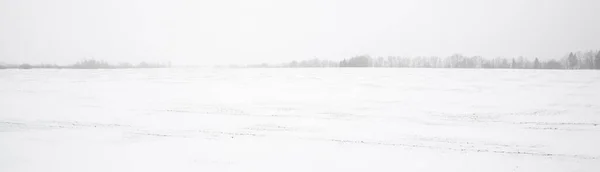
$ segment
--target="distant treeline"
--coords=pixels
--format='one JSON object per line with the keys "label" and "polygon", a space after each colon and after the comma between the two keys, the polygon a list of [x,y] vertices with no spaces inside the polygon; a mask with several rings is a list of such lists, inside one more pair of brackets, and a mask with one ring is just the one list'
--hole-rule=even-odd
{"label": "distant treeline", "polygon": [[340,61],[321,60],[317,59],[297,61],[275,65],[270,65],[265,63],[256,65],[240,66],[231,66],[234,67],[266,68],[292,68],[315,67],[371,67],[404,68],[501,68],[524,69],[600,69],[600,51],[589,51],[585,52],[573,52],[560,59],[542,60],[535,58],[530,59],[525,57],[511,58],[499,58],[487,59],[480,56],[473,56],[469,57],[458,54],[443,58],[437,57],[400,57],[396,56],[386,57],[371,57],[367,55],[358,56]]}
{"label": "distant treeline", "polygon": [[11,65],[4,65],[0,64],[0,69],[31,69],[35,68],[58,69],[116,69],[137,68],[164,68],[171,67],[170,63],[163,64],[157,63],[152,63],[142,62],[138,64],[122,63],[115,65],[110,64],[107,62],[102,60],[86,59],[71,65],[67,65],[63,66],[52,64],[45,64],[33,65],[29,64]]}

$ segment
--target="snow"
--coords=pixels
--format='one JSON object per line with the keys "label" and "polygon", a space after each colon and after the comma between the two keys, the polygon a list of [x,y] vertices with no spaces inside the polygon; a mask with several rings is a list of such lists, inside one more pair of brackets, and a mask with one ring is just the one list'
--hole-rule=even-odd
{"label": "snow", "polygon": [[0,171],[14,172],[25,171],[307,171],[572,171],[600,171],[600,71],[438,69],[340,69],[193,69],[173,68],[169,69],[80,70],[0,70]]}

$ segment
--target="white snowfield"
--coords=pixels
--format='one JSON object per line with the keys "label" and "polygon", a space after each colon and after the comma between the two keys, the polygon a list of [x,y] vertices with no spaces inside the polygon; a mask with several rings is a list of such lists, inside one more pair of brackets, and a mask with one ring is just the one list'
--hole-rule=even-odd
{"label": "white snowfield", "polygon": [[341,171],[428,171],[487,172],[491,171],[600,172],[600,71],[517,70],[447,69],[235,69],[173,69],[92,70],[0,70],[0,172],[38,171],[43,172],[121,171],[125,172],[172,171],[255,171],[259,172],[320,171],[326,172]]}

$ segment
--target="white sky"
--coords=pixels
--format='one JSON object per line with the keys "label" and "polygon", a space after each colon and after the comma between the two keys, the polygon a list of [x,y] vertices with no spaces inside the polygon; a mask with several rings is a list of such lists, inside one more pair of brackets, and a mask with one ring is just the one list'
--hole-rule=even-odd
{"label": "white sky", "polygon": [[356,55],[368,54],[372,56],[436,56],[445,57],[457,52],[466,55],[479,55],[489,58],[500,56],[511,57],[518,56],[548,58],[561,57],[570,51],[600,49],[600,0],[383,0],[300,0],[294,1],[272,0],[216,0],[212,1],[178,0],[0,0],[0,62],[11,63],[46,63],[69,64],[85,58],[95,58],[115,62],[138,62],[142,61],[161,62],[170,61],[174,64],[195,64],[199,65],[256,63],[265,62],[273,63],[314,58],[337,60]]}

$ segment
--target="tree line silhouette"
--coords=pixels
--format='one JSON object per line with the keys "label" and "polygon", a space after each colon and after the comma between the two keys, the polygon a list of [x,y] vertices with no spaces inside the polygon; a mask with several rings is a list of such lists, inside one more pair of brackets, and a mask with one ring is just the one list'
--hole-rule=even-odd
{"label": "tree line silhouette", "polygon": [[171,67],[170,62],[165,64],[156,63],[152,63],[142,62],[138,64],[121,63],[114,65],[102,60],[86,59],[71,65],[62,66],[53,64],[46,64],[32,65],[28,64],[12,65],[0,65],[0,69],[31,69],[35,68],[58,69],[117,69],[138,68],[166,68]]}
{"label": "tree line silhouette", "polygon": [[571,52],[566,56],[558,60],[553,59],[547,60],[542,60],[538,58],[529,59],[521,56],[517,58],[499,58],[487,59],[480,56],[472,56],[470,57],[457,54],[443,58],[437,57],[401,57],[397,56],[383,57],[373,57],[366,55],[357,56],[336,62],[337,61],[315,59],[300,61],[296,61],[275,65],[271,65],[264,63],[256,65],[249,65],[244,67],[257,68],[277,67],[290,68],[315,67],[376,67],[399,68],[482,68],[527,69],[600,69],[600,51],[589,51],[585,52]]}
{"label": "tree line silhouette", "polygon": [[[465,56],[460,54],[456,54],[443,58],[433,56],[431,57],[402,57],[398,56],[380,57],[373,57],[366,55],[357,56],[339,61],[313,59],[279,64],[273,65],[265,63],[253,65],[239,66],[229,66],[233,67],[264,68],[315,68],[338,67],[372,67],[395,68],[489,68],[514,69],[600,69],[600,51],[587,51],[585,52],[572,52],[560,59],[540,60],[539,58],[529,59],[524,57],[512,58],[503,58],[499,57],[491,59],[487,59],[480,56]],[[46,64],[32,65],[28,64],[14,65],[0,64],[0,69],[8,69],[13,68],[26,69],[39,68],[62,69],[115,69],[138,68],[164,68],[171,67],[170,62],[162,64],[142,62],[138,64],[122,63],[114,65],[102,60],[89,59],[85,59],[74,64],[63,66],[52,64]]]}

